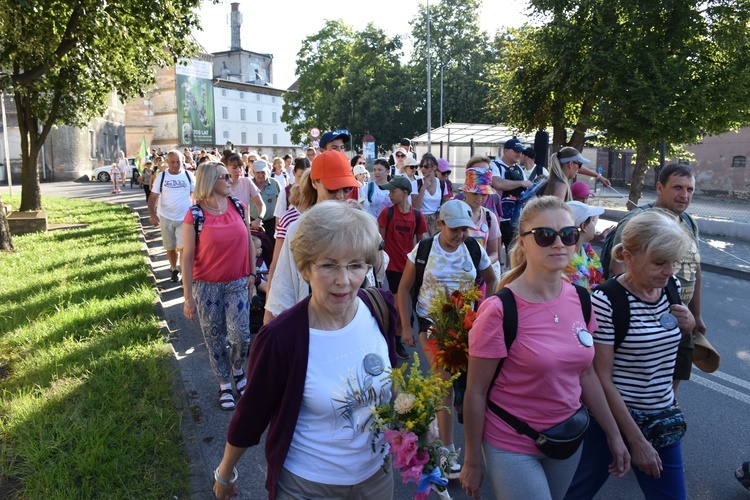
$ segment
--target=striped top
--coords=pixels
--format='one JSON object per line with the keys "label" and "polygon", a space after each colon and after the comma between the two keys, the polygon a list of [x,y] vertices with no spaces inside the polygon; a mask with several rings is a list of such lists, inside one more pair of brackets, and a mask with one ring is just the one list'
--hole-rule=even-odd
{"label": "striped top", "polygon": [[301,217],[301,212],[294,206],[290,206],[286,211],[282,217],[280,217],[276,225],[274,236],[278,239],[285,239],[286,237],[287,230],[290,225]]}
{"label": "striped top", "polygon": [[[674,396],[672,383],[677,350],[682,335],[678,326],[667,331],[660,323],[659,318],[671,310],[665,291],[656,303],[646,303],[628,291],[627,296],[630,307],[630,325],[624,340],[614,354],[613,381],[627,407],[637,410],[648,411],[657,411],[665,408],[673,402]],[[592,304],[596,316],[598,327],[594,334],[595,343],[614,346],[615,337],[612,319],[612,307],[607,296],[602,291],[592,290]],[[677,280],[678,290],[681,284]]]}

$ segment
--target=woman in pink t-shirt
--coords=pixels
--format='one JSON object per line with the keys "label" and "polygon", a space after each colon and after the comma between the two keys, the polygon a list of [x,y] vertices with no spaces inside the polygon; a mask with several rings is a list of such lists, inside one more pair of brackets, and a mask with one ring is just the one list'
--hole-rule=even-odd
{"label": "woman in pink t-shirt", "polygon": [[183,272],[184,314],[190,321],[198,318],[209,355],[211,366],[220,383],[219,396],[219,405],[222,410],[233,410],[235,406],[232,379],[240,396],[244,393],[246,381],[243,369],[246,363],[250,339],[249,318],[250,300],[255,293],[255,251],[246,222],[230,196],[231,188],[231,176],[223,164],[216,162],[202,163],[196,174],[196,185],[193,194],[203,215],[203,222],[197,235],[194,223],[195,206],[188,210],[183,220]]}
{"label": "woman in pink t-shirt", "polygon": [[[563,498],[575,472],[580,456],[580,447],[569,459],[557,460],[543,455],[530,437],[520,434],[487,407],[487,399],[539,432],[563,422],[579,410],[583,402],[607,433],[614,460],[610,467],[611,474],[622,476],[629,470],[630,458],[608,406],[600,383],[592,366],[594,354],[592,333],[597,326],[594,316],[586,325],[577,289],[562,277],[562,272],[572,257],[578,234],[571,209],[556,197],[546,196],[531,201],[522,212],[519,222],[519,235],[511,252],[512,270],[503,277],[500,284],[509,288],[516,302],[518,317],[517,336],[508,352],[504,342],[502,301],[494,295],[482,303],[470,334],[468,379],[464,405],[466,453],[461,479],[462,486],[469,496],[477,496],[482,480],[481,454],[496,498],[512,499]],[[501,359],[504,363],[497,377],[493,378]]]}

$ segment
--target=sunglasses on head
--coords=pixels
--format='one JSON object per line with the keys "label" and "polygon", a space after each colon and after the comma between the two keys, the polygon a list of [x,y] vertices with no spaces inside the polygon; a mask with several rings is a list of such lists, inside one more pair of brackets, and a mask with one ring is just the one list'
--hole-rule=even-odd
{"label": "sunglasses on head", "polygon": [[530,234],[534,234],[534,239],[537,245],[541,247],[548,247],[552,245],[558,236],[559,236],[563,245],[568,246],[573,246],[578,242],[580,235],[579,228],[574,226],[567,226],[557,231],[548,227],[544,227],[534,228],[519,235],[523,237]]}

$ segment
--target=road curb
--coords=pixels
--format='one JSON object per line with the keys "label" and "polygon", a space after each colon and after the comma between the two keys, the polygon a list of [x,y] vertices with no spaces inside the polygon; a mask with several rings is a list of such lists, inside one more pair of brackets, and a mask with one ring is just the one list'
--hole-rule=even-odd
{"label": "road curb", "polygon": [[159,320],[160,331],[170,349],[169,362],[173,375],[171,383],[173,402],[178,413],[180,424],[180,432],[189,462],[189,497],[195,499],[213,497],[209,486],[213,479],[208,472],[207,460],[200,442],[200,433],[192,416],[190,399],[184,384],[174,348],[170,340],[172,332],[165,318],[164,306],[161,299],[161,294],[154,271],[148,245],[143,227],[141,223],[141,215],[133,208],[128,206],[131,210],[136,220],[141,251],[148,269],[152,284],[152,288],[155,292],[156,296],[153,301],[154,313]]}

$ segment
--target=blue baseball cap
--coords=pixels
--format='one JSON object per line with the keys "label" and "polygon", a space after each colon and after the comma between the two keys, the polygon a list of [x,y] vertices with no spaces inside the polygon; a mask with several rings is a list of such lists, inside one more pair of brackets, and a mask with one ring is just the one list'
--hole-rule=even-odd
{"label": "blue baseball cap", "polygon": [[524,151],[524,148],[522,144],[518,139],[514,138],[505,142],[504,147],[504,149],[511,149],[519,153]]}
{"label": "blue baseball cap", "polygon": [[338,131],[330,131],[323,134],[319,142],[319,146],[321,150],[325,149],[325,146],[333,140],[341,138],[345,144],[350,140],[348,133],[342,133]]}

